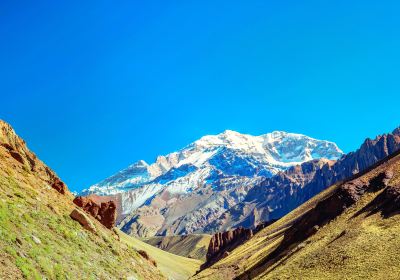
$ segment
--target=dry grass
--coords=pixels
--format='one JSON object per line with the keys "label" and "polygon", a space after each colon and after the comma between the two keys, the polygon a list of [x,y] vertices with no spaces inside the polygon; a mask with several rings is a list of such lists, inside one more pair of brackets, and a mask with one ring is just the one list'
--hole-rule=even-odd
{"label": "dry grass", "polygon": [[195,274],[196,271],[199,270],[202,261],[194,259],[187,258],[170,253],[157,248],[135,238],[127,235],[122,232],[119,232],[122,240],[133,247],[138,250],[143,250],[147,252],[150,257],[156,261],[158,267],[164,274],[173,279],[178,280],[184,280]]}

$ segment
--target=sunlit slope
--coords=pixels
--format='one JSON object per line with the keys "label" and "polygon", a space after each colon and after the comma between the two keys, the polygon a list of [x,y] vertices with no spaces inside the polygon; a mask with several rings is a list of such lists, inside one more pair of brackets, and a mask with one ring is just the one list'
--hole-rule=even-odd
{"label": "sunlit slope", "polygon": [[191,276],[194,275],[199,268],[202,262],[199,260],[187,258],[180,256],[164,251],[146,243],[135,238],[127,235],[120,231],[121,240],[138,250],[143,250],[147,252],[156,262],[158,267],[164,275],[172,279],[179,280],[187,279]]}
{"label": "sunlit slope", "polygon": [[142,239],[147,243],[157,247],[174,254],[182,256],[201,260],[205,262],[208,247],[211,239],[211,235],[203,234],[188,234],[190,235],[178,236],[159,236]]}
{"label": "sunlit slope", "polygon": [[[73,196],[68,192],[63,195],[51,187],[38,175],[40,170],[44,170],[45,166],[31,155],[30,163],[23,149],[24,142],[15,135],[8,125],[0,121],[0,279],[126,279],[130,277],[141,280],[154,279],[165,279],[159,270],[144,259],[133,249],[118,240],[115,234],[104,227],[93,218],[92,221],[97,229],[96,233],[88,232],[78,223],[72,220],[69,215],[75,207],[72,202]],[[5,142],[6,136],[13,141]]]}
{"label": "sunlit slope", "polygon": [[[338,189],[339,185],[330,188],[312,199],[262,231],[247,242],[233,251],[229,256],[194,277],[194,279],[352,279],[400,279],[400,218],[397,201],[390,205],[396,209],[388,215],[383,215],[378,202],[387,188],[382,190],[365,192],[358,201],[324,226],[315,229],[315,233],[299,243],[295,243],[284,252],[284,256],[272,258],[272,253],[281,244],[285,234],[288,234],[291,224],[297,219],[301,218],[319,202],[331,196]],[[389,186],[400,186],[400,157],[398,155],[357,178],[366,182],[381,172],[388,171],[393,171],[393,177],[389,182]]]}

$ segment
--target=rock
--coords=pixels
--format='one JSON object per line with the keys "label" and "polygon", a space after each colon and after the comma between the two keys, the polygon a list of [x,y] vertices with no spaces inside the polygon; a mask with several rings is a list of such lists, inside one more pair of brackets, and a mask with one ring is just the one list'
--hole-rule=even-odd
{"label": "rock", "polygon": [[253,232],[251,229],[247,229],[240,227],[235,229],[224,232],[220,232],[213,235],[210,241],[206,257],[206,262],[201,267],[202,270],[210,266],[219,260],[229,255],[229,251],[231,251],[235,248],[240,245],[253,236]]}
{"label": "rock", "polygon": [[87,230],[92,232],[96,232],[95,226],[94,225],[90,218],[88,217],[82,212],[77,209],[75,209],[71,212],[70,216],[72,219],[78,222]]}
{"label": "rock", "polygon": [[89,198],[80,196],[77,196],[73,201],[76,205],[80,207],[87,212],[101,223],[107,228],[111,229],[115,226],[116,216],[116,205],[114,201],[104,202],[99,205]]}
{"label": "rock", "polygon": [[54,179],[53,177],[53,183],[52,181],[51,187],[57,191],[62,194],[65,194],[66,192],[67,187],[66,186],[59,178],[55,177]]}
{"label": "rock", "polygon": [[39,244],[41,244],[41,240],[37,237],[33,235],[31,235],[31,237],[34,242],[34,243]]}
{"label": "rock", "polygon": [[100,222],[105,226],[110,229],[111,229],[115,226],[116,216],[116,204],[112,201],[108,201],[110,202],[102,203],[101,204],[101,205],[98,217],[100,218]]}

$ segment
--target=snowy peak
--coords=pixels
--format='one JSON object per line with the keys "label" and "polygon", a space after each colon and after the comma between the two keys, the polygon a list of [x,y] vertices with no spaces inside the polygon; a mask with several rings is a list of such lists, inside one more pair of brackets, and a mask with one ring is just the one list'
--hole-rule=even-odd
{"label": "snowy peak", "polygon": [[208,151],[217,148],[227,148],[246,153],[260,159],[263,162],[267,161],[273,165],[281,166],[282,168],[299,164],[303,162],[315,159],[324,158],[334,160],[340,158],[344,153],[339,149],[335,143],[327,141],[315,139],[301,134],[289,133],[281,131],[277,131],[259,136],[254,136],[246,134],[241,134],[232,130],[227,130],[220,134],[205,136],[192,144],[195,149]]}
{"label": "snowy peak", "polygon": [[342,156],[343,152],[339,149],[335,143],[323,140],[318,140],[301,134],[289,133],[281,131],[276,131],[261,136],[264,140],[263,147],[273,156],[274,160],[286,163],[301,163],[315,159],[324,158],[332,160],[336,160]]}

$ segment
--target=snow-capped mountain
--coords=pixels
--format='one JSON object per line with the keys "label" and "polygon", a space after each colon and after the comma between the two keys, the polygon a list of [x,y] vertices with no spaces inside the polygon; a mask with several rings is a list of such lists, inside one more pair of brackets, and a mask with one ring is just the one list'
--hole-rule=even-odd
{"label": "snow-capped mountain", "polygon": [[[194,217],[183,223],[187,225],[181,232],[195,231],[206,223],[241,201],[251,186],[284,170],[307,161],[323,158],[333,160],[340,158],[343,154],[336,144],[328,141],[314,139],[304,135],[278,131],[258,136],[247,135],[228,130],[220,134],[205,136],[182,149],[164,156],[157,157],[156,161],[150,165],[141,160],[112,176],[82,192],[81,195],[95,194],[100,195],[117,195],[122,203],[122,215],[127,217],[121,224],[124,230],[141,235],[150,235],[168,232],[177,218],[186,215],[190,212]],[[178,202],[182,204],[184,199],[188,205],[180,206]],[[207,216],[206,221],[200,222],[204,217]],[[199,208],[203,209],[195,213]]]}
{"label": "snow-capped mountain", "polygon": [[101,195],[115,194],[139,187],[149,182],[156,181],[163,183],[182,177],[183,173],[186,174],[207,166],[214,166],[225,174],[234,175],[247,175],[251,176],[258,175],[268,177],[291,166],[297,165],[310,160],[322,158],[331,159],[337,159],[344,153],[332,142],[314,139],[304,135],[277,131],[259,136],[254,136],[243,134],[229,130],[220,134],[205,136],[177,152],[157,157],[156,162],[150,165],[141,160],[125,169],[82,192],[83,195],[94,193]]}

